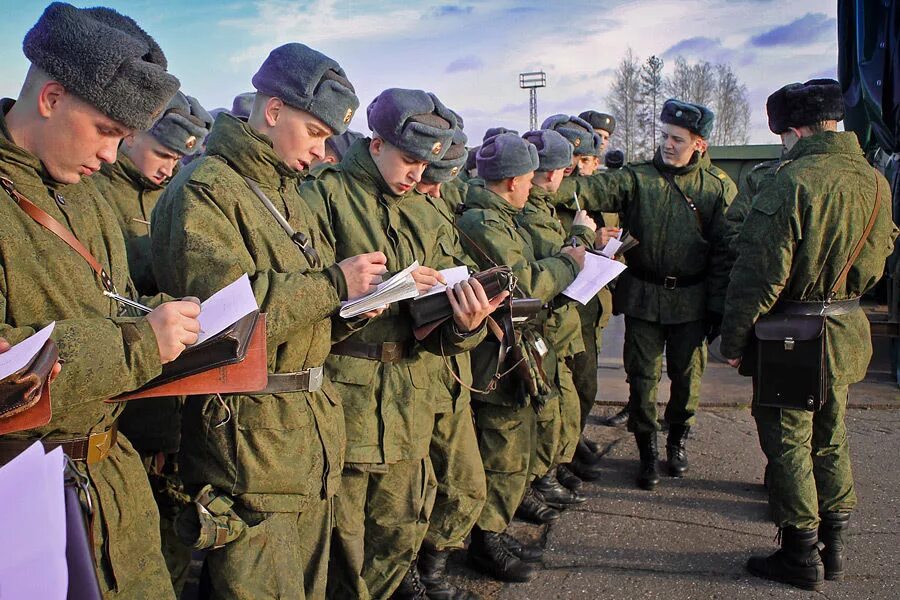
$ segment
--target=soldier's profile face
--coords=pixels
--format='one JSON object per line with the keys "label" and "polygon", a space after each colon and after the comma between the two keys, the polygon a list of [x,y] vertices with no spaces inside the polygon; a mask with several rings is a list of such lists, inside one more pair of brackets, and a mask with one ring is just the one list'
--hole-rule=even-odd
{"label": "soldier's profile face", "polygon": [[60,92],[45,101],[44,108],[45,114],[34,141],[34,150],[53,179],[64,184],[78,183],[82,177],[91,175],[100,169],[101,163],[115,163],[119,143],[131,132],[123,125],[105,115],[91,105],[66,91],[57,82],[49,82],[48,86],[58,86]]}
{"label": "soldier's profile face", "polygon": [[590,155],[581,155],[575,158],[577,158],[578,171],[580,175],[588,176],[594,173],[599,163],[596,156]]}
{"label": "soldier's profile face", "polygon": [[370,152],[375,163],[384,180],[395,195],[403,195],[412,190],[421,181],[422,175],[429,163],[412,156],[380,138],[375,137],[370,144]]}
{"label": "soldier's profile face", "polygon": [[673,167],[683,167],[689,163],[695,151],[699,151],[703,140],[684,127],[665,123],[660,126],[661,133],[660,148],[663,163]]}
{"label": "soldier's profile face", "polygon": [[536,173],[532,171],[513,178],[515,186],[510,192],[510,204],[516,208],[522,209],[526,204],[533,184],[533,181]]}
{"label": "soldier's profile face", "polygon": [[150,134],[145,132],[138,132],[131,136],[126,137],[123,146],[123,151],[143,175],[158,185],[162,185],[173,175],[175,168],[183,156],[163,145]]}
{"label": "soldier's profile face", "polygon": [[606,150],[608,146],[610,134],[606,130],[600,129],[593,130],[599,135],[601,140],[601,144],[599,150],[601,157]]}
{"label": "soldier's profile face", "polygon": [[294,171],[301,171],[308,168],[317,161],[323,160],[326,154],[325,142],[333,133],[330,127],[313,115],[304,111],[282,104],[278,110],[277,117],[267,133],[272,140],[274,149],[283,162]]}
{"label": "soldier's profile face", "polygon": [[564,169],[554,169],[556,170],[536,172],[532,181],[532,185],[540,188],[550,193],[554,193],[557,192],[565,175]]}

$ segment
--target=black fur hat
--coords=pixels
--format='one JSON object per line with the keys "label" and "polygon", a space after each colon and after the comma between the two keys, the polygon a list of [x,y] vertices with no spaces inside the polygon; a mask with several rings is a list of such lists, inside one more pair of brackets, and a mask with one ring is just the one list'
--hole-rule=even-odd
{"label": "black fur hat", "polygon": [[829,120],[844,120],[844,104],[840,84],[832,79],[814,79],[803,83],[794,83],[786,85],[769,96],[766,106],[770,131],[776,134],[784,133],[791,127],[799,127]]}

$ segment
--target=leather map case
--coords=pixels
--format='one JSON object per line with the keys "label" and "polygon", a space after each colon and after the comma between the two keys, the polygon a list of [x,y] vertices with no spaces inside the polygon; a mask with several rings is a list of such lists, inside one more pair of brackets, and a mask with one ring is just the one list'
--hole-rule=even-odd
{"label": "leather map case", "polygon": [[826,330],[824,317],[781,314],[772,314],[760,318],[754,326],[756,341],[756,374],[754,403],[759,406],[814,411],[820,408],[825,399],[826,387]]}
{"label": "leather map case", "polygon": [[[439,293],[414,299],[409,302],[409,310],[414,324],[414,328],[418,328],[433,322],[443,320],[452,316],[453,312],[448,299],[444,293]],[[510,268],[506,266],[498,266],[477,273],[471,276],[480,282],[484,289],[487,297],[491,299],[510,288],[511,274]]]}
{"label": "leather map case", "polygon": [[0,435],[8,433],[31,429],[45,425],[50,421],[52,414],[48,379],[53,367],[58,359],[58,350],[53,340],[48,340],[29,365],[21,370],[0,381]]}

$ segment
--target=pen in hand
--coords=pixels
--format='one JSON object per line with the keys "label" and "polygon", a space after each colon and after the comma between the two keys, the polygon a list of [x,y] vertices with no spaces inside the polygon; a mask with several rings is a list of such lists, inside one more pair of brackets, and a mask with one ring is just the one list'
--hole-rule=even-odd
{"label": "pen in hand", "polygon": [[103,294],[121,304],[141,311],[149,314],[153,309],[133,300],[122,296],[116,293],[104,290]]}

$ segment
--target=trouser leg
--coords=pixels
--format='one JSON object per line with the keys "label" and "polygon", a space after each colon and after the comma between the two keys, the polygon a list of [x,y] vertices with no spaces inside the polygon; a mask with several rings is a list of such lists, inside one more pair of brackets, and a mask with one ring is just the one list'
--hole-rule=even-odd
{"label": "trouser leg", "polygon": [[665,341],[665,332],[662,324],[625,316],[625,336],[623,352],[623,360],[629,386],[629,410],[628,431],[642,433],[658,430],[656,402],[658,386],[662,368],[662,357]]}
{"label": "trouser leg", "polygon": [[700,398],[701,379],[707,362],[707,352],[705,342],[705,329],[703,321],[694,321],[665,327],[667,373],[671,382],[670,397],[665,413],[666,423],[689,426],[693,425]]}
{"label": "trouser leg", "polygon": [[844,421],[848,394],[848,385],[828,387],[826,400],[822,408],[813,415],[812,452],[813,470],[816,486],[820,513],[839,512],[850,512],[855,508],[857,500],[854,488],[846,426]]}

